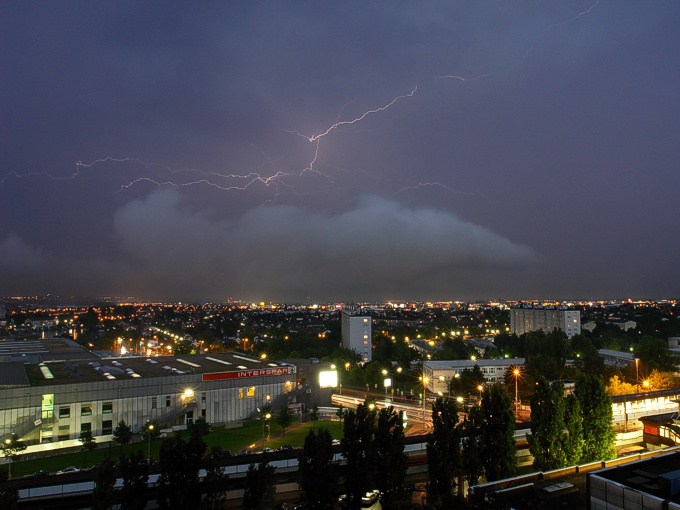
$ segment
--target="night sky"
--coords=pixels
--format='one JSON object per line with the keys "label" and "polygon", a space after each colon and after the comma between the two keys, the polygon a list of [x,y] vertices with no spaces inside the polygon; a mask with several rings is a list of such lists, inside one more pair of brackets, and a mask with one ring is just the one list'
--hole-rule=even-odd
{"label": "night sky", "polygon": [[133,296],[142,299],[223,301],[229,299],[297,302],[395,300],[677,298],[680,287],[680,3],[676,1],[446,1],[436,2],[259,2],[5,1],[0,9],[0,295]]}

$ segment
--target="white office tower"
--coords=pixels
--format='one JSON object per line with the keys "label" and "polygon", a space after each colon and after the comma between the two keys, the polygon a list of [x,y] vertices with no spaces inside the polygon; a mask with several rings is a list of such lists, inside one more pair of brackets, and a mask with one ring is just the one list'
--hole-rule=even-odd
{"label": "white office tower", "polygon": [[371,339],[371,316],[366,316],[361,314],[360,310],[345,309],[342,313],[342,344],[344,348],[353,349],[361,356],[363,362],[369,362],[372,360]]}

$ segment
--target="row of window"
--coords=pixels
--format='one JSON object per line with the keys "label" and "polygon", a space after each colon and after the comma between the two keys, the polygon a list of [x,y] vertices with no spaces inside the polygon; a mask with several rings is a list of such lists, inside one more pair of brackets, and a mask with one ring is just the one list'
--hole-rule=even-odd
{"label": "row of window", "polygon": [[[63,407],[59,407],[58,412],[58,418],[61,419],[70,418],[71,414],[71,406],[65,406]],[[92,404],[82,404],[80,415],[85,417],[88,416],[92,416]],[[102,414],[111,414],[113,411],[113,402],[104,402],[102,405]],[[53,418],[55,412],[51,409],[42,411],[42,419],[46,419]]]}

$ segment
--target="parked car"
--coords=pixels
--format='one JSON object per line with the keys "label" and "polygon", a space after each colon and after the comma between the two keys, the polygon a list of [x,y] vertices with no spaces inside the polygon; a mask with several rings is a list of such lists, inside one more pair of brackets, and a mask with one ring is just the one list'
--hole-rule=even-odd
{"label": "parked car", "polygon": [[374,504],[380,498],[381,494],[379,490],[375,489],[366,493],[362,498],[361,502],[362,506],[370,506]]}
{"label": "parked car", "polygon": [[29,477],[35,478],[49,476],[49,472],[42,470],[26,476]]}
{"label": "parked car", "polygon": [[57,472],[56,474],[66,474],[79,472],[82,470],[79,468],[74,466],[70,466],[66,468]]}
{"label": "parked car", "polygon": [[294,449],[292,445],[284,445],[279,448],[279,451],[291,451]]}

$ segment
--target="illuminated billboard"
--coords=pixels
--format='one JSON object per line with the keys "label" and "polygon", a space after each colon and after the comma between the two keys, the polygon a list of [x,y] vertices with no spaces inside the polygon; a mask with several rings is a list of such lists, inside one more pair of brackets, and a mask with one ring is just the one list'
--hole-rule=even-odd
{"label": "illuminated billboard", "polygon": [[319,382],[320,388],[333,388],[337,387],[338,383],[337,371],[321,371],[319,374]]}

